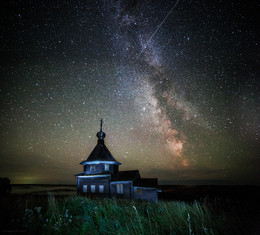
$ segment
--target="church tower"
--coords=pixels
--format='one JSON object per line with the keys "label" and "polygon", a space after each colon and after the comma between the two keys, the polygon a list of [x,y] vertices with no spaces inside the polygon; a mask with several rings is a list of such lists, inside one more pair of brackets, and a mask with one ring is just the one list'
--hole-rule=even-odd
{"label": "church tower", "polygon": [[98,139],[97,144],[86,160],[80,163],[83,167],[83,172],[79,174],[75,175],[77,179],[77,193],[84,195],[93,195],[111,197],[124,198],[128,198],[144,200],[158,202],[158,178],[142,178],[138,170],[119,171],[120,162],[116,161],[106,146],[104,140],[106,135],[102,129],[103,122],[101,118],[100,125],[100,130],[97,134]]}
{"label": "church tower", "polygon": [[80,164],[84,166],[84,171],[86,175],[101,174],[109,174],[116,175],[118,171],[118,167],[121,163],[117,162],[108,149],[105,144],[104,141],[106,135],[102,130],[102,126],[103,122],[101,118],[100,123],[100,130],[97,134],[98,140],[97,144],[87,159],[87,160],[81,162]]}
{"label": "church tower", "polygon": [[121,163],[117,162],[108,149],[105,144],[104,141],[106,135],[102,129],[103,122],[101,118],[100,123],[100,130],[97,134],[98,139],[97,144],[86,160],[80,163],[83,167],[83,172],[76,175],[77,179],[77,192],[105,193],[109,193],[109,182],[113,176],[118,173],[118,167]]}

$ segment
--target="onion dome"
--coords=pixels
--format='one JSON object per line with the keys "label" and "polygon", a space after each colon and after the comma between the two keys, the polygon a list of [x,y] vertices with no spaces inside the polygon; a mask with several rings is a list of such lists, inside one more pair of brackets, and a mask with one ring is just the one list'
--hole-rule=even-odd
{"label": "onion dome", "polygon": [[102,130],[102,126],[103,122],[101,118],[100,126],[100,130],[97,134],[98,140],[98,142],[96,146],[88,157],[87,160],[83,161],[80,163],[81,165],[94,164],[103,163],[119,165],[122,163],[118,162],[117,162],[108,149],[104,143],[104,139],[106,135]]}

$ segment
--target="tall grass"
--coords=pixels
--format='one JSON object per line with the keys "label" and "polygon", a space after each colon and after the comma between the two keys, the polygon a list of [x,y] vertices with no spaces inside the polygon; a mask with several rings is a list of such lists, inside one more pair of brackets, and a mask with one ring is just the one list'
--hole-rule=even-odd
{"label": "tall grass", "polygon": [[90,199],[86,197],[74,196],[56,199],[52,194],[48,194],[47,204],[40,206],[29,201],[26,205],[27,207],[22,215],[22,227],[30,234],[40,233],[45,234],[139,234],[227,234],[240,234],[245,232],[240,220],[231,210],[229,214],[224,208],[220,209],[219,205],[205,201],[201,202],[186,203],[177,201],[173,202],[165,202],[153,203],[127,200],[105,199]]}

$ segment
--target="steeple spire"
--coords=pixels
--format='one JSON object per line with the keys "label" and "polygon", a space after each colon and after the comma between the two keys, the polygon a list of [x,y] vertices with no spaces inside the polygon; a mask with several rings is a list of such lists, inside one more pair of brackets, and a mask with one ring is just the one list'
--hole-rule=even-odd
{"label": "steeple spire", "polygon": [[101,118],[100,123],[100,132],[97,133],[98,140],[98,144],[104,144],[104,139],[106,135],[102,130],[103,121]]}
{"label": "steeple spire", "polygon": [[101,117],[100,124],[100,132],[102,132],[102,127],[103,121]]}

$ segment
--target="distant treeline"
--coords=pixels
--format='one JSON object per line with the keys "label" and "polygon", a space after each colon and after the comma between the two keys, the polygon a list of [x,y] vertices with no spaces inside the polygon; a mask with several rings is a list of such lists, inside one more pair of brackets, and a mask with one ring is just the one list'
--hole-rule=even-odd
{"label": "distant treeline", "polygon": [[55,187],[76,187],[76,186],[75,184],[71,185],[67,184],[12,184],[12,186],[40,186]]}
{"label": "distant treeline", "polygon": [[11,192],[11,188],[10,179],[5,177],[6,178],[0,178],[0,194],[7,194]]}

